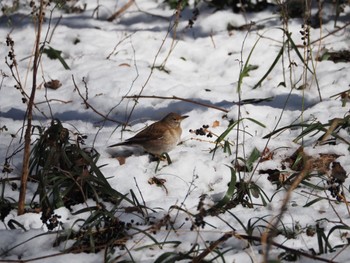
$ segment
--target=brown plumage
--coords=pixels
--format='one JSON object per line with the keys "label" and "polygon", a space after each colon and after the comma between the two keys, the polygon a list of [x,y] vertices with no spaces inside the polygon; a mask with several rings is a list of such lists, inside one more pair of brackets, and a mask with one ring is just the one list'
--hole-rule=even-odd
{"label": "brown plumage", "polygon": [[123,146],[130,146],[135,145],[140,146],[147,152],[156,155],[161,155],[162,153],[171,151],[180,141],[182,130],[180,125],[182,120],[189,116],[182,116],[176,113],[170,113],[159,121],[152,124],[141,131],[134,136],[120,143],[114,144],[108,147]]}

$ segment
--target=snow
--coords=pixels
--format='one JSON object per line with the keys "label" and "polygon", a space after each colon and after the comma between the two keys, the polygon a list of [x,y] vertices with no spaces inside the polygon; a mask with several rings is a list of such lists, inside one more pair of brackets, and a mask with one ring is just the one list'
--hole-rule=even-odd
{"label": "snow", "polygon": [[[34,124],[48,128],[52,117],[59,118],[68,129],[88,135],[86,146],[94,146],[101,155],[98,164],[103,166],[101,170],[113,188],[124,194],[134,192],[136,197],[155,211],[148,216],[156,221],[169,214],[176,231],[162,229],[152,236],[159,242],[181,241],[180,246],[166,245],[161,249],[146,235],[136,234],[125,243],[127,250],[117,247],[111,256],[120,260],[130,260],[129,251],[135,262],[153,262],[165,252],[186,252],[197,243],[203,250],[226,233],[235,229],[240,234],[246,234],[241,224],[229,213],[204,217],[207,226],[190,231],[192,224],[190,214],[196,214],[200,197],[205,195],[204,206],[207,210],[224,197],[231,179],[231,170],[236,156],[246,159],[255,147],[262,152],[266,147],[275,152],[273,159],[258,164],[255,174],[241,172],[238,178],[250,179],[273,200],[263,207],[260,198],[255,198],[256,207],[249,208],[238,205],[230,210],[246,227],[249,222],[264,226],[278,213],[286,192],[283,188],[276,194],[276,186],[269,181],[266,174],[258,174],[259,169],[281,169],[281,162],[298,149],[302,141],[293,142],[302,129],[287,129],[268,140],[262,138],[276,129],[296,123],[318,121],[324,124],[335,118],[342,118],[349,113],[348,103],[344,108],[339,98],[330,97],[349,88],[349,63],[335,63],[331,61],[314,62],[317,82],[309,71],[306,80],[312,84],[303,90],[291,89],[291,82],[296,88],[303,84],[303,65],[293,48],[290,52],[291,60],[298,66],[292,66],[291,75],[286,53],[259,88],[252,89],[271,66],[283,43],[282,25],[278,15],[268,11],[244,15],[221,10],[215,12],[202,3],[199,7],[200,13],[191,29],[187,27],[191,12],[186,9],[175,29],[168,33],[173,11],[159,1],[139,0],[113,22],[106,22],[107,18],[128,1],[101,1],[85,0],[78,3],[87,5],[86,12],[67,14],[57,8],[53,10],[51,26],[49,22],[50,8],[46,13],[41,41],[49,29],[49,46],[59,51],[71,70],[65,70],[60,62],[43,55],[39,69],[36,100],[38,107],[34,112]],[[73,241],[62,242],[58,247],[52,246],[57,234],[42,224],[39,213],[29,213],[19,216],[13,209],[0,226],[0,246],[3,260],[25,260],[44,257],[33,262],[104,262],[104,251],[93,253],[62,253]],[[146,126],[163,117],[170,111],[191,116],[183,121],[182,143],[169,153],[173,163],[161,162],[156,171],[157,162],[150,162],[148,156],[137,153],[128,157],[122,166],[114,156],[122,150],[107,146],[132,136]],[[302,186],[294,190],[282,223],[291,230],[297,222],[303,229],[323,220],[325,233],[341,222],[348,227],[350,223],[348,211],[344,203],[328,202],[325,191],[318,191]],[[0,155],[1,163],[21,147],[22,128],[26,105],[21,102],[22,94],[13,87],[15,83],[4,58],[0,60],[0,72],[9,76],[2,79],[0,90],[0,127],[6,126],[8,130],[0,131]],[[6,35],[10,34],[13,40],[20,78],[26,93],[30,93],[32,78],[32,57],[35,35],[29,7],[23,3],[19,14],[0,18],[0,52],[4,57],[10,49],[6,45]],[[220,245],[221,251],[229,250],[224,256],[226,262],[261,262],[260,243],[249,244],[243,239],[231,238]],[[340,155],[337,160],[347,172],[350,168],[349,146],[338,141],[337,145],[315,145],[320,133],[313,137],[307,135],[304,139],[305,153],[313,157],[323,153]],[[219,135],[227,129],[230,119],[239,120],[238,109],[245,119],[241,124],[237,142],[236,128],[225,137],[231,142],[232,156],[219,148],[214,155],[210,151],[215,147],[214,138],[201,137],[189,132],[208,124],[212,134]],[[346,28],[312,45],[311,53],[314,59],[322,49],[338,50],[350,48],[350,30]],[[73,214],[89,205],[96,205],[92,199],[85,204],[76,205],[70,210],[63,207],[56,210],[65,231],[70,228],[78,229],[77,220],[87,218],[89,213]],[[294,239],[287,240],[282,234],[276,237],[275,242],[306,252],[319,249],[316,236],[307,236],[304,231]],[[244,78],[241,88],[241,100],[273,98],[271,101],[239,105],[238,82],[241,67],[253,51],[249,64],[259,66]],[[73,83],[99,113],[123,123],[132,111],[130,122],[126,129],[112,121],[105,121],[90,108],[86,109]],[[2,178],[21,176],[22,150],[9,159],[13,171],[9,174],[3,173]],[[260,30],[227,32],[227,23],[238,26],[252,22],[265,26]],[[288,26],[295,44],[301,45],[301,20],[293,19]],[[321,29],[311,29],[311,42],[335,30],[331,21],[323,25]],[[142,219],[121,211],[117,216],[124,222],[136,220],[145,231],[149,227]],[[330,239],[331,246],[347,243],[342,235],[350,229],[334,231]],[[341,262],[350,261],[350,252],[318,255]],[[43,83],[56,78],[63,84],[58,90],[45,89]],[[19,191],[6,184],[4,196],[17,200]],[[7,223],[16,219],[26,230],[10,230]],[[123,96],[145,95],[170,98],[140,98],[137,103]],[[338,22],[339,27],[344,26],[350,10],[348,5]],[[215,106],[222,110],[171,98],[173,96]],[[35,189],[35,183],[29,183],[26,201],[30,202]],[[148,183],[152,177],[166,180],[163,187]],[[314,199],[316,195],[326,198],[308,207],[302,206]],[[342,130],[338,134],[350,141],[348,130]],[[270,256],[276,256],[284,250],[273,248]],[[313,262],[302,256],[297,262]],[[349,200],[349,189],[344,189],[345,197]],[[247,118],[253,119],[265,125],[261,126]],[[212,253],[205,259],[210,259],[218,254]],[[344,188],[350,185],[347,177]],[[172,39],[176,28],[176,41]],[[165,70],[154,68],[163,65]],[[283,81],[287,87],[278,86]],[[318,186],[325,187],[319,179]],[[225,262],[218,257],[215,262]],[[259,230],[253,233],[260,236]]]}

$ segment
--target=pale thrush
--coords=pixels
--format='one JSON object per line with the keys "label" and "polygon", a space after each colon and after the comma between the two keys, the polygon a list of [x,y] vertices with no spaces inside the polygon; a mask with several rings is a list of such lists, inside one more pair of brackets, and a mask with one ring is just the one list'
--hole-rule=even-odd
{"label": "pale thrush", "polygon": [[180,125],[182,120],[189,116],[182,116],[176,113],[170,113],[159,121],[155,122],[138,133],[134,136],[122,142],[110,146],[108,147],[123,146],[134,146],[132,145],[140,146],[147,152],[154,155],[159,156],[172,150],[180,141],[182,130]]}

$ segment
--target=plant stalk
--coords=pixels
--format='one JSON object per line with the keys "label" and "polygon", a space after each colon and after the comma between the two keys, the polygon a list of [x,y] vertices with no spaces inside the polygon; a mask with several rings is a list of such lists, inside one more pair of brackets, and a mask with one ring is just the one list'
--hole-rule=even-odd
{"label": "plant stalk", "polygon": [[27,124],[24,137],[24,150],[22,172],[20,190],[19,196],[18,207],[18,215],[22,215],[25,211],[25,200],[27,187],[27,183],[29,174],[30,147],[31,141],[31,134],[33,114],[33,108],[35,96],[36,88],[36,84],[37,80],[36,80],[40,56],[40,39],[42,26],[43,16],[43,11],[44,1],[40,0],[40,5],[38,13],[37,30],[33,67],[33,78],[31,94],[29,98],[27,109]]}

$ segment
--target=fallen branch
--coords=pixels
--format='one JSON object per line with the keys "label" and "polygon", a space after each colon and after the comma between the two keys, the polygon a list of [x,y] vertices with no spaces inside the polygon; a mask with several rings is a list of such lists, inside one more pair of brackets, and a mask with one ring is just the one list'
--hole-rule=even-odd
{"label": "fallen branch", "polygon": [[54,99],[50,99],[46,101],[37,102],[36,105],[47,103],[54,102],[59,102],[64,104],[68,104],[73,102],[72,100],[64,101],[65,100]]}
{"label": "fallen branch", "polygon": [[132,96],[125,96],[122,98],[133,99],[148,98],[163,99],[174,100],[178,100],[194,104],[209,108],[215,109],[223,112],[228,113],[229,111],[225,109],[218,107],[214,105],[200,102],[188,99],[175,96],[168,97],[166,96],[145,95],[134,95]]}

